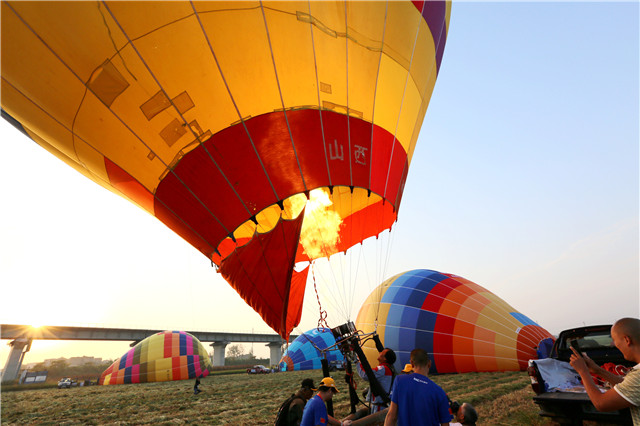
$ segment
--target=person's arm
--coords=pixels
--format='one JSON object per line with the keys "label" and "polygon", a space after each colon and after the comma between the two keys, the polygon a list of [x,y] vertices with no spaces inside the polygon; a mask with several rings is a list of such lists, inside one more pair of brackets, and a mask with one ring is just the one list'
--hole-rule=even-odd
{"label": "person's arm", "polygon": [[368,377],[366,374],[366,373],[362,367],[360,362],[359,359],[356,363],[356,369],[358,373],[358,374],[363,380],[368,381],[369,381]]}
{"label": "person's arm", "polygon": [[[327,422],[331,425],[340,426],[342,426],[342,422],[334,417],[327,415],[328,418],[329,416],[329,422]],[[351,422],[348,423],[351,424]]]}
{"label": "person's arm", "polygon": [[398,407],[396,403],[392,401],[389,408],[385,418],[384,426],[395,426],[397,423]]}
{"label": "person's arm", "polygon": [[630,407],[632,404],[621,396],[615,389],[610,389],[603,394],[596,385],[590,373],[589,368],[584,358],[571,349],[575,352],[571,355],[570,362],[571,366],[579,373],[586,391],[592,403],[598,411],[612,411]]}
{"label": "person's arm", "polygon": [[[580,354],[583,358],[590,372],[597,375],[601,377],[612,385],[617,384],[622,382],[624,378],[623,376],[617,375],[603,368],[594,362],[585,352]],[[575,352],[572,347],[573,352]]]}

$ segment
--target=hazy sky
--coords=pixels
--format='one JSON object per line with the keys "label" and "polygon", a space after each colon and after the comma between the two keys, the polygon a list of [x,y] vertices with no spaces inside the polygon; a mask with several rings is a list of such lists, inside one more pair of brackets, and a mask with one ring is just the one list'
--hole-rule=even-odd
{"label": "hazy sky", "polygon": [[[317,283],[331,327],[356,317],[360,304],[383,278],[419,267],[460,275],[488,289],[551,332],[585,324],[609,323],[622,316],[640,316],[639,280],[639,7],[637,2],[499,3],[454,2],[444,59],[411,166],[393,238],[370,244],[373,255],[356,265],[367,282],[354,287],[352,296],[329,297],[344,289],[324,274]],[[164,329],[271,332],[258,316],[215,271],[208,260],[153,217],[81,176],[2,121],[0,131],[3,165],[0,169],[0,244],[1,323],[79,325]],[[25,359],[27,363],[55,357],[88,355],[115,359],[128,349],[128,343],[73,343],[35,342]],[[302,322],[296,333],[317,325],[318,306],[310,279]],[[1,368],[10,350],[4,339],[0,351]],[[267,347],[255,344],[255,353],[267,356]],[[376,250],[389,254],[385,263],[376,254]],[[338,268],[338,274],[352,273],[353,269]]]}

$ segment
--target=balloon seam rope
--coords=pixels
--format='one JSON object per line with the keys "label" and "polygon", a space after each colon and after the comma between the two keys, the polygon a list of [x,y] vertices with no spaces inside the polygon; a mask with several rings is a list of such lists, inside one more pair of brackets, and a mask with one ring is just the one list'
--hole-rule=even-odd
{"label": "balloon seam rope", "polygon": [[[411,52],[411,56],[408,67],[407,75],[405,79],[405,83],[400,104],[400,109],[398,113],[398,118],[396,122],[396,127],[394,133],[394,142],[397,141],[397,134],[400,121],[400,117],[403,109],[405,97],[409,84],[411,73],[410,71],[412,66],[418,40],[418,36],[420,32],[420,23],[422,19],[422,15],[421,13],[418,23],[413,47]],[[391,168],[391,163],[390,161],[387,171],[387,176],[385,180],[385,188],[383,192],[385,198],[386,198],[389,179]],[[393,159],[395,148],[395,144],[393,142],[389,159]],[[423,10],[426,3],[426,1],[423,5]],[[407,151],[407,155],[409,154]],[[408,162],[408,156],[407,159]]]}
{"label": "balloon seam rope", "polygon": [[[214,51],[208,35],[204,28],[199,15],[192,1],[190,1],[193,10],[201,30],[214,60],[231,101],[233,104],[237,114],[250,142],[254,152],[270,185],[275,197],[279,200],[280,198],[271,179],[257,150],[254,142],[243,118],[235,99],[232,94],[230,88]],[[205,150],[210,155],[206,148]],[[232,188],[235,193],[235,188]]]}
{"label": "balloon seam rope", "polygon": [[[435,54],[437,58],[437,50],[443,35],[446,29],[446,23],[443,19],[438,36],[437,42],[434,40]],[[434,67],[430,67],[427,78],[425,79],[425,83],[424,87],[423,92],[428,89],[430,78],[431,80],[431,74],[433,73],[433,69],[437,67],[437,60],[436,58],[436,63]],[[425,102],[429,103],[429,98],[425,97],[423,100],[423,104]],[[427,5],[424,2],[423,7],[423,11],[421,11],[421,15],[424,11],[424,7]],[[413,151],[412,150],[410,145],[409,152]],[[415,127],[419,124],[414,125],[414,130],[415,132]],[[437,76],[438,70],[436,70],[436,78]],[[411,146],[415,147],[415,143]],[[417,138],[416,141],[417,144]],[[422,104],[421,107],[422,109]]]}
{"label": "balloon seam rope", "polygon": [[[465,320],[441,313],[433,312],[444,317],[453,319],[485,330],[494,332],[497,336],[501,336],[512,341],[517,341],[517,340],[501,332],[493,331],[486,327]],[[473,309],[468,310],[479,315],[477,317],[483,317],[494,323],[497,322],[494,318],[488,316],[480,311]],[[483,312],[488,309],[498,314],[500,313],[488,305],[485,305],[482,310]],[[508,348],[511,347],[502,344],[498,344],[493,341],[488,341],[477,339],[482,342],[495,343],[493,344]],[[435,334],[453,336],[452,334],[448,334],[437,332],[432,332]],[[537,343],[527,337],[527,341],[534,345]],[[420,310],[420,308],[406,306],[405,308]],[[439,298],[443,301],[447,299],[442,296],[433,296]],[[444,284],[442,284],[453,291],[457,290]],[[499,314],[498,318],[507,318],[504,316]],[[463,305],[453,301],[462,308]],[[430,293],[420,290],[419,291],[426,293]],[[436,281],[435,280],[427,278],[432,281]],[[407,327],[398,327],[402,329]]]}
{"label": "balloon seam rope", "polygon": [[329,165],[329,161],[327,153],[326,142],[326,138],[324,128],[322,113],[319,78],[318,75],[317,61],[315,47],[315,41],[313,31],[313,19],[311,13],[311,4],[310,0],[308,1],[309,19],[309,26],[310,30],[312,47],[314,62],[314,66],[316,81],[316,88],[318,103],[318,110],[319,114],[321,131],[322,135],[323,147],[325,159],[325,164],[327,169],[329,184],[330,186],[334,186],[332,184],[331,171]]}
{"label": "balloon seam rope", "polygon": [[[385,4],[385,12],[383,30],[381,39],[379,60],[376,75],[376,80],[374,90],[372,106],[371,130],[371,158],[373,158],[374,144],[374,134],[373,130],[375,129],[375,115],[376,97],[381,65],[383,54],[384,48],[383,50],[385,38],[387,22],[388,6],[388,0]],[[372,172],[373,166],[370,160],[369,171],[369,182],[371,182],[372,176]]]}
{"label": "balloon seam rope", "polygon": [[[103,0],[103,4],[120,30],[151,76],[165,96],[170,99],[163,86],[161,85],[156,76],[151,70],[131,39],[113,13],[107,4]],[[210,210],[208,206],[204,203],[171,167],[158,157],[165,166],[187,190],[221,226],[228,235],[230,233],[224,225]],[[110,108],[108,108],[114,116],[118,118],[125,127],[132,132],[143,145],[152,152],[154,151]],[[207,151],[207,153],[238,198],[249,214],[249,211],[237,192],[233,187],[219,167]],[[172,102],[174,108],[180,116],[186,125],[187,122],[182,114]],[[188,126],[195,138],[199,140],[199,135],[196,135],[192,128]],[[86,83],[82,82],[87,88]]]}
{"label": "balloon seam rope", "polygon": [[266,16],[262,0],[260,0],[260,6],[266,33],[275,76],[276,82],[285,120],[289,134],[293,150],[302,182],[306,192],[308,189],[302,169],[292,133],[285,106],[277,69],[270,36],[269,28],[267,24]]}
{"label": "balloon seam rope", "polygon": [[349,54],[349,40],[347,16],[347,4],[348,3],[344,2],[344,12],[345,34],[345,59],[346,81],[346,93],[347,123],[348,151],[350,179],[350,184],[352,188],[354,184],[353,181],[353,168],[351,150],[350,118],[349,99],[349,60],[348,62]]}

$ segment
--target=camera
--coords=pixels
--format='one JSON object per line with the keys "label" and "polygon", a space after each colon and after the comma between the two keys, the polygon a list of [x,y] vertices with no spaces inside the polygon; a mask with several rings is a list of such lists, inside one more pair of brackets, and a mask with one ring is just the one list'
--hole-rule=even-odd
{"label": "camera", "polygon": [[460,403],[459,405],[458,401],[449,401],[450,411],[451,409],[452,414],[456,414],[460,408]]}

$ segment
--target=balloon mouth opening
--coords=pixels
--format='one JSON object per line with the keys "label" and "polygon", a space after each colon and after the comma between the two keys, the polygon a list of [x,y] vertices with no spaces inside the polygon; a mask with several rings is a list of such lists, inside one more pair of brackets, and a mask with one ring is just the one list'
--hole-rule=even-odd
{"label": "balloon mouth opening", "polygon": [[[320,187],[307,192],[295,194],[280,202],[270,205],[236,228],[232,234],[221,241],[211,259],[214,264],[218,265],[236,249],[249,243],[256,234],[264,234],[272,231],[281,220],[295,220],[305,209],[305,215],[300,236],[298,252],[296,256],[296,270],[304,269],[311,260],[330,256],[341,251],[340,244],[343,240],[343,233],[349,220],[349,226],[354,226],[350,217],[354,214],[376,204],[385,205],[385,200],[379,195],[361,187],[335,186],[331,187]],[[386,203],[387,208],[395,215],[395,211],[390,203]],[[384,231],[388,227],[381,227],[375,234]]]}

